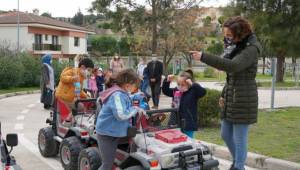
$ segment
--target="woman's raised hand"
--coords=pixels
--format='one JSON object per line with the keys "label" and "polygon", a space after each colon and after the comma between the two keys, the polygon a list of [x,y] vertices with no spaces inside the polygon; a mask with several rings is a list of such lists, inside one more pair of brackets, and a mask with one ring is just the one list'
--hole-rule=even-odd
{"label": "woman's raised hand", "polygon": [[194,60],[201,60],[202,54],[202,52],[200,51],[189,51],[190,54]]}

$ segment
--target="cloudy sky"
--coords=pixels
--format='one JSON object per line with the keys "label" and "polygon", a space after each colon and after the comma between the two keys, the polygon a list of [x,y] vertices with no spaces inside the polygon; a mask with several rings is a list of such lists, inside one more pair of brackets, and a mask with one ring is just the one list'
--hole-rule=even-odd
{"label": "cloudy sky", "polygon": [[[44,12],[49,12],[55,17],[72,17],[78,11],[79,7],[83,13],[88,14],[87,10],[91,5],[92,0],[19,0],[20,4],[20,11],[25,11],[32,12],[32,9],[36,8],[40,10],[40,14]],[[0,10],[10,10],[17,9],[17,0],[0,0]],[[228,0],[206,0],[201,4],[204,6],[224,6],[230,1]],[[137,0],[142,2],[145,0]]]}

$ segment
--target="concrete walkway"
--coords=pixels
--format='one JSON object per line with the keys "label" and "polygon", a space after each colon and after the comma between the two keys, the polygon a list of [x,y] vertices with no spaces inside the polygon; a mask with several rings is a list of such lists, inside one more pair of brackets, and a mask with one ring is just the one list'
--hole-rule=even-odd
{"label": "concrete walkway", "polygon": [[[285,107],[292,106],[300,106],[300,90],[276,90],[275,93],[275,108]],[[261,109],[270,108],[271,102],[271,90],[264,90],[260,89],[258,90],[259,98],[259,108]],[[223,85],[217,82],[200,82],[200,83],[203,87],[213,89],[220,90],[220,92],[223,88]]]}
{"label": "concrete walkway", "polygon": [[[300,90],[276,90],[275,93],[275,108],[285,107],[294,106],[300,106]],[[259,97],[259,109],[266,109],[270,108],[271,98],[271,90],[263,90],[259,89],[258,91]],[[200,82],[201,86],[206,87],[204,88],[215,89],[220,91],[223,89],[223,85],[218,82]],[[171,98],[161,95],[160,104],[160,108],[167,108],[171,106]],[[171,86],[174,87],[176,86],[176,83],[172,83]]]}

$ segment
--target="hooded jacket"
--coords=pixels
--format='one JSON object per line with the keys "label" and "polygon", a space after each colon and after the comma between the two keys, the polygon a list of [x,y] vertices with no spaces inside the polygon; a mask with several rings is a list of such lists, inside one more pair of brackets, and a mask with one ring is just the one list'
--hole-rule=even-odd
{"label": "hooded jacket", "polygon": [[131,126],[130,123],[129,119],[134,116],[137,112],[137,108],[136,110],[134,106],[132,106],[131,100],[129,94],[118,86],[114,84],[114,86],[100,93],[100,98],[103,104],[100,112],[97,119],[96,126],[96,130],[97,134],[115,137],[126,137],[127,135],[127,129]]}
{"label": "hooded jacket", "polygon": [[[75,97],[75,88],[74,83],[76,82],[73,78],[76,74],[79,75],[79,81],[82,87],[84,76],[80,73],[80,69],[79,68],[75,68],[67,67],[62,72],[60,76],[60,81],[58,87],[57,86],[55,95],[56,97],[61,99],[66,102],[71,103],[74,101]],[[87,98],[87,95],[81,89],[80,98]]]}

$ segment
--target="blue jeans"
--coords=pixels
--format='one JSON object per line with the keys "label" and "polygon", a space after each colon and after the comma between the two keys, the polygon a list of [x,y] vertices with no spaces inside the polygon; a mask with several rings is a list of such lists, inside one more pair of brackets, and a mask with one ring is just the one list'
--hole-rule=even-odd
{"label": "blue jeans", "polygon": [[227,146],[230,152],[233,159],[234,164],[234,168],[238,169],[239,170],[244,170],[244,167],[247,156],[247,151],[248,133],[249,125],[247,124],[237,124],[229,122],[225,120],[224,119],[221,123],[221,135]]}

